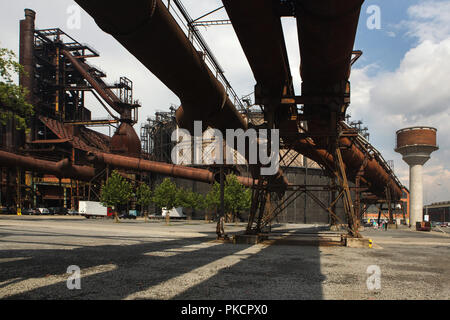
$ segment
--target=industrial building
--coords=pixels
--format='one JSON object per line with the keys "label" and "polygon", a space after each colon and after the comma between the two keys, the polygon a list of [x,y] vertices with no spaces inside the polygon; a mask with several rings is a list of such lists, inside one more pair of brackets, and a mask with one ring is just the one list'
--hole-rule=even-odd
{"label": "industrial building", "polygon": [[429,205],[425,205],[423,210],[423,214],[424,216],[429,215],[428,220],[431,222],[450,223],[450,201],[446,201],[444,202],[439,202],[433,203]]}
{"label": "industrial building", "polygon": [[[34,107],[35,113],[29,120],[29,132],[15,130],[15,124],[12,118],[0,133],[0,147],[3,151],[43,160],[57,162],[67,158],[71,164],[87,165],[86,154],[93,151],[106,151],[113,150],[118,153],[140,154],[140,142],[132,127],[137,121],[137,113],[138,103],[133,100],[132,81],[123,76],[116,84],[107,84],[102,80],[107,76],[104,72],[89,64],[91,59],[100,56],[97,52],[87,45],[80,43],[58,28],[39,30],[35,30],[35,12],[27,9],[25,13],[25,19],[20,22],[20,62],[29,76],[20,76],[20,84],[30,90],[29,101]],[[19,166],[15,169],[2,167],[1,205],[6,207],[25,208],[38,206],[76,208],[79,200],[93,198],[98,198],[99,188],[102,178],[83,180],[72,178],[58,178],[48,172],[27,171]],[[92,119],[91,112],[85,102],[86,94],[91,94],[99,100],[109,113],[109,117],[105,115],[104,119]],[[107,136],[89,128],[96,126],[110,126],[115,133],[113,137]],[[127,136],[133,137],[133,133],[135,137],[134,143],[123,144],[127,149],[115,149],[115,141],[120,140]],[[114,115],[108,108],[119,112],[120,118]]]}
{"label": "industrial building", "polygon": [[[27,9],[21,22],[20,47],[20,62],[29,76],[20,78],[20,84],[30,91],[29,102],[36,106],[29,133],[15,131],[13,120],[2,130],[0,160],[2,171],[1,205],[19,208],[43,204],[76,208],[78,200],[97,200],[100,188],[112,169],[118,169],[133,182],[155,184],[164,176],[174,177],[179,183],[199,192],[206,192],[212,182],[219,181],[227,171],[238,173],[239,181],[253,190],[252,206],[248,215],[247,233],[255,234],[274,221],[311,223],[319,222],[345,226],[350,236],[359,237],[359,222],[369,205],[386,205],[390,222],[394,222],[393,210],[401,201],[404,188],[383,156],[370,144],[366,130],[357,124],[348,124],[347,109],[350,104],[350,84],[348,80],[352,66],[363,53],[353,49],[361,2],[357,0],[348,1],[333,13],[334,19],[322,19],[312,12],[321,8],[312,7],[308,10],[295,10],[294,1],[282,1],[279,8],[273,8],[271,1],[222,1],[256,79],[253,103],[238,97],[225,77],[223,71],[181,2],[176,0],[169,7],[160,0],[136,2],[125,7],[104,1],[76,0],[94,19],[101,29],[110,34],[181,99],[181,106],[172,106],[170,111],[158,113],[141,126],[140,140],[133,127],[138,121],[139,102],[134,99],[132,81],[124,77],[114,84],[104,82],[106,74],[89,62],[100,54],[58,29],[35,30],[35,12]],[[194,121],[202,121],[205,125],[223,132],[227,129],[246,129],[253,127],[280,130],[280,169],[272,177],[256,174],[261,164],[236,167],[187,166],[170,164],[170,134],[175,127],[192,131]],[[302,96],[295,95],[280,19],[284,15],[298,18],[301,55]],[[84,97],[92,93],[109,115],[102,119],[92,119]],[[92,126],[111,126],[113,135],[107,136],[92,130]],[[336,48],[321,53],[321,58],[317,60],[313,44],[319,47]],[[336,34],[333,38],[319,32],[323,28],[333,28]],[[174,18],[174,14],[184,19],[186,30]],[[249,154],[241,154],[247,160]]]}

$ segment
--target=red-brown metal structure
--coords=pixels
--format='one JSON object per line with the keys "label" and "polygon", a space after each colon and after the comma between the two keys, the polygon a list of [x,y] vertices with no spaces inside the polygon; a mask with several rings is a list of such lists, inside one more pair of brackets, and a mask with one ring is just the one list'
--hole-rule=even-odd
{"label": "red-brown metal structure", "polygon": [[[341,191],[337,199],[343,197],[351,234],[357,236],[360,191],[365,188],[370,194],[366,198],[376,197],[390,201],[400,199],[402,186],[374,148],[344,123],[345,114],[350,101],[350,86],[349,81],[354,43],[361,6],[364,0],[327,0],[319,1],[297,0],[222,0],[255,77],[255,102],[263,106],[266,129],[279,128],[283,146],[311,158],[318,163],[335,179]],[[228,129],[248,129],[247,123],[230,100],[223,86],[207,66],[202,55],[194,47],[161,0],[138,0],[125,4],[107,1],[75,0],[78,4],[92,16],[100,28],[115,38],[180,98],[181,105],[176,113],[177,125],[193,132],[194,121],[203,121],[204,128],[211,126],[224,132]],[[139,140],[131,125],[130,105],[124,105],[99,78],[92,77],[83,59],[62,48],[61,52],[103,99],[106,103],[121,115],[122,124],[111,141],[111,149],[115,154],[93,151],[89,157],[91,161],[129,170],[152,172],[206,182],[216,181],[211,171],[147,161],[139,158],[140,150]],[[276,190],[282,193],[289,186],[281,170],[274,177],[257,179],[239,178],[246,185],[255,187],[248,231],[258,231],[274,217],[265,213],[265,205],[271,191]],[[302,96],[295,96],[280,16],[294,16],[297,22],[301,60]],[[29,37],[34,27],[34,12],[28,11],[21,25],[22,33],[21,56],[26,69],[33,65]],[[45,169],[58,174],[92,173],[93,169],[77,168],[68,165],[28,162],[22,159],[18,162],[28,167]],[[355,210],[351,196],[348,178],[356,184]],[[0,160],[10,165],[12,157],[0,154]],[[23,79],[23,84],[33,89],[33,83]],[[302,113],[297,108],[303,104]],[[116,153],[134,156],[127,157]]]}
{"label": "red-brown metal structure", "polygon": [[[350,195],[347,176],[359,186],[362,180],[374,195],[384,199],[388,190],[389,198],[400,199],[402,186],[381,159],[371,154],[366,145],[356,139],[357,134],[349,134],[348,130],[342,122],[349,103],[350,85],[348,81],[352,62],[353,47],[361,8],[363,0],[340,1],[336,0],[313,1],[297,0],[290,1],[264,0],[222,0],[252,70],[256,81],[255,101],[265,107],[266,121],[280,128],[280,135],[285,146],[307,156],[323,166],[332,177],[337,177],[344,191],[347,211],[351,221],[352,235],[358,236],[356,217]],[[302,79],[302,97],[296,97],[293,91],[280,17],[283,15],[296,17],[297,21],[301,60],[300,72]],[[303,104],[303,114],[298,114],[296,104]],[[301,126],[300,120],[306,121],[307,127]],[[359,205],[359,191],[357,191],[357,204]],[[264,217],[261,211],[259,220]],[[256,232],[261,226],[259,221]]]}
{"label": "red-brown metal structure", "polygon": [[[76,0],[96,21],[100,28],[114,37],[170,89],[179,97],[182,105],[176,112],[176,118],[179,126],[193,132],[194,121],[202,121],[204,128],[208,126],[218,129],[224,133],[226,129],[247,129],[247,123],[229,99],[223,86],[210,70],[204,61],[202,56],[194,47],[161,0],[136,1],[126,7],[119,3],[112,3],[106,0],[98,1]],[[271,178],[271,183],[279,188],[282,193],[288,184],[281,171]]]}
{"label": "red-brown metal structure", "polygon": [[124,6],[122,3],[103,0],[99,1],[77,0],[76,2],[92,16],[100,27],[115,38],[169,88],[180,98],[182,107],[177,114],[177,119],[180,126],[192,130],[193,126],[193,120],[202,120],[205,125],[210,125],[221,130],[241,128],[245,129],[247,125],[227,96],[224,88],[205,64],[201,55],[193,46],[161,0],[133,1]]}
{"label": "red-brown metal structure", "polygon": [[30,171],[51,174],[61,178],[74,178],[80,180],[84,180],[88,181],[95,176],[95,168],[88,166],[82,166],[74,165],[67,159],[57,162],[42,160],[26,156],[16,154],[0,150],[0,163],[1,167],[10,167],[14,168],[19,167]]}
{"label": "red-brown metal structure", "polygon": [[[365,182],[371,192],[379,197],[384,197],[387,189],[391,198],[401,198],[401,186],[377,158],[370,154],[341,123],[344,119],[349,102],[350,86],[348,81],[351,67],[353,48],[361,6],[364,0],[350,0],[345,2],[334,0],[315,2],[299,0],[291,1],[261,0],[222,0],[256,79],[255,102],[264,106],[267,128],[280,128],[283,142],[286,146],[310,157],[322,165],[337,177],[346,192],[346,202],[351,202],[347,179]],[[182,106],[177,112],[177,119],[180,126],[192,130],[194,120],[202,120],[204,124],[223,130],[228,129],[247,128],[245,122],[227,97],[222,86],[207,67],[198,53],[160,0],[136,1],[127,6],[101,1],[76,0],[93,17],[101,28],[112,35],[121,43],[180,98]],[[301,59],[302,97],[295,97],[281,24],[280,15],[291,15],[297,18]],[[304,106],[302,115],[298,114],[297,105],[300,101]],[[256,205],[252,210],[260,210],[260,220],[265,209]],[[268,196],[255,195],[255,203]],[[299,119],[307,122],[307,128],[301,128]],[[349,212],[354,215],[352,205],[347,205]]]}
{"label": "red-brown metal structure", "polygon": [[[186,179],[200,182],[213,183],[217,181],[214,173],[208,170],[204,169],[183,166],[153,161],[118,155],[107,153],[94,152],[89,154],[88,157],[90,161],[109,165],[113,167],[140,172],[151,172],[167,176]],[[255,182],[252,178],[238,176],[237,178],[239,182],[248,187],[252,187]]]}

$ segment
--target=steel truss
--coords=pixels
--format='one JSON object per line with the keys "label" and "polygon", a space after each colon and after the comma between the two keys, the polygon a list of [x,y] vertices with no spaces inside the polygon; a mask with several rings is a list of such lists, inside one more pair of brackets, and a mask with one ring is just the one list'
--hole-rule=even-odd
{"label": "steel truss", "polygon": [[[333,149],[334,161],[333,166],[324,168],[331,179],[331,185],[290,185],[289,191],[294,191],[280,202],[273,209],[268,206],[270,202],[271,194],[269,190],[270,184],[270,177],[259,177],[258,184],[253,186],[252,191],[252,202],[246,234],[256,234],[260,233],[269,226],[272,221],[283,212],[285,207],[289,206],[292,203],[299,197],[304,194],[310,198],[330,215],[331,225],[345,225],[349,236],[359,238],[361,237],[359,230],[361,214],[363,211],[361,207],[361,193],[367,189],[361,182],[361,178],[364,174],[364,169],[370,156],[366,154],[366,159],[359,169],[356,180],[355,187],[350,187],[347,176],[346,168],[342,158],[341,152],[344,147],[339,145],[339,140],[343,135],[350,138],[357,135],[354,128],[347,128],[337,125],[338,133],[334,138],[334,142],[330,149]],[[318,191],[332,191],[332,198],[329,205],[320,200],[314,193]],[[346,221],[343,221],[336,213],[336,203],[341,200],[343,203]],[[355,198],[353,201],[351,191],[355,192]],[[287,151],[284,156],[289,153]]]}

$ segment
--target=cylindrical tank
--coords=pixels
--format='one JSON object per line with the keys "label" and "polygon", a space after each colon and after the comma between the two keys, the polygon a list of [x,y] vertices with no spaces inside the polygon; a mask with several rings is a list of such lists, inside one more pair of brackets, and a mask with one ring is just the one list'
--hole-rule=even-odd
{"label": "cylindrical tank", "polygon": [[401,154],[404,160],[410,167],[410,225],[414,227],[417,222],[423,222],[423,175],[422,177],[423,166],[430,158],[430,154],[438,149],[436,137],[437,129],[432,127],[419,126],[401,129],[397,131],[397,141],[395,151]]}
{"label": "cylindrical tank", "polygon": [[426,146],[432,146],[437,147],[437,142],[436,135],[437,131],[436,128],[420,126],[421,127],[411,127],[402,129],[397,131],[397,143],[396,148],[398,149],[403,147],[419,145]]}

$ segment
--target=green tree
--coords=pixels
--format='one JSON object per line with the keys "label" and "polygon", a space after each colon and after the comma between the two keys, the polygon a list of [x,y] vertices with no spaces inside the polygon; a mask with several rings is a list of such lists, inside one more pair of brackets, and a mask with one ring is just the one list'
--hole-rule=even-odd
{"label": "green tree", "polygon": [[[170,210],[178,206],[179,206],[179,197],[176,196],[178,191],[176,186],[174,182],[172,182],[170,178],[165,178],[162,183],[157,186],[154,190],[152,200],[158,207],[163,208]],[[170,215],[167,213],[166,218],[167,225],[170,220]]]}
{"label": "green tree", "polygon": [[194,193],[196,200],[195,200],[196,205],[195,209],[202,210],[204,210],[206,207],[205,195],[204,197],[203,195],[198,193]]}
{"label": "green tree", "polygon": [[186,207],[186,208],[190,207],[190,201],[188,191],[181,187],[176,189],[176,198],[175,202],[177,203],[177,207],[178,206]]}
{"label": "green tree", "polygon": [[[240,183],[235,175],[231,174],[226,177],[224,189],[224,205],[225,213],[229,213],[235,217],[242,211],[248,210],[251,205],[251,190]],[[216,182],[212,187],[210,191],[206,196],[204,201],[205,203],[205,208],[210,212],[215,211],[217,214],[217,211],[220,207],[220,184]]]}
{"label": "green tree", "polygon": [[16,129],[21,130],[27,128],[26,120],[34,113],[32,105],[27,102],[28,90],[14,83],[13,76],[21,74],[26,75],[22,66],[16,61],[15,53],[7,49],[0,48],[0,124],[4,126],[9,119],[15,119]]}
{"label": "green tree", "polygon": [[215,182],[212,187],[210,191],[206,194],[204,202],[204,207],[208,214],[205,216],[205,220],[211,220],[211,218],[210,213],[214,212],[217,213],[217,209],[219,208],[220,204],[220,187],[219,183]]}
{"label": "green tree", "polygon": [[226,212],[231,213],[234,218],[238,216],[240,211],[247,210],[250,208],[251,202],[251,191],[239,182],[236,176],[231,174],[226,177],[226,182],[224,192],[224,200],[225,208]]}
{"label": "green tree", "polygon": [[106,183],[102,185],[100,196],[100,202],[105,206],[114,208],[115,220],[117,222],[119,222],[117,213],[118,205],[125,204],[130,200],[133,195],[133,189],[131,184],[127,181],[115,170],[114,170],[111,175],[107,180]]}
{"label": "green tree", "polygon": [[177,191],[177,199],[179,206],[184,207],[182,208],[190,209],[190,212],[188,214],[188,219],[190,219],[195,210],[200,210],[204,208],[204,199],[202,195],[192,191],[183,189],[184,188],[179,188]]}
{"label": "green tree", "polygon": [[152,201],[152,191],[150,187],[147,184],[143,183],[137,188],[136,192],[137,202],[141,207],[144,213],[145,219],[146,223],[147,222],[148,212],[148,208],[150,204]]}

